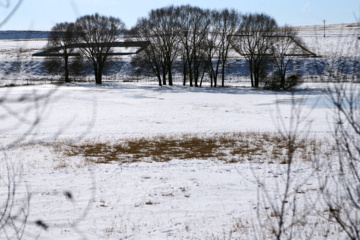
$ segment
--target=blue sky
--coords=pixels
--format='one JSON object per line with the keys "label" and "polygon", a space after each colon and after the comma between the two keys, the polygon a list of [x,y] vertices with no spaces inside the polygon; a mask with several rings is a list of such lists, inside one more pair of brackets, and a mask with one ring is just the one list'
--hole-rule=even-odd
{"label": "blue sky", "polygon": [[[134,26],[139,17],[145,17],[151,9],[159,8],[170,5],[179,5],[188,4],[205,8],[215,9],[232,8],[236,9],[243,13],[254,12],[263,12],[268,14],[275,18],[280,25],[287,24],[295,26],[306,25],[322,24],[324,18],[328,24],[343,23],[351,23],[356,21],[355,15],[360,18],[360,0],[196,0],[190,1],[178,0],[174,1],[164,0],[23,0],[21,6],[10,19],[0,30],[50,30],[54,24],[67,21],[72,22],[82,15],[98,12],[104,15],[118,17],[124,22],[128,28]],[[0,0],[0,12],[1,20],[4,19],[19,0]]]}

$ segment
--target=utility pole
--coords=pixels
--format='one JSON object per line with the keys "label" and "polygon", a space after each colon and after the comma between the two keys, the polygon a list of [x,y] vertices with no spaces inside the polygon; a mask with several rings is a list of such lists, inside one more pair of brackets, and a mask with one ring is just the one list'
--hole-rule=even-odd
{"label": "utility pole", "polygon": [[323,20],[324,24],[324,38],[325,36],[325,20]]}

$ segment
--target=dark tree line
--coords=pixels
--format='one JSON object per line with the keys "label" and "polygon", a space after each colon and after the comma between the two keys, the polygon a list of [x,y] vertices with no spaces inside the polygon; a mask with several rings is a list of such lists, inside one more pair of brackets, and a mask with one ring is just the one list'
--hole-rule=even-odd
{"label": "dark tree line", "polygon": [[180,31],[180,27],[174,16],[179,15],[179,10],[172,6],[167,8],[152,10],[149,14],[149,18],[140,18],[134,28],[130,30],[129,37],[130,37],[144,41],[151,41],[151,45],[146,48],[143,53],[133,58],[132,65],[146,71],[149,70],[159,79],[159,85],[166,85],[168,79],[169,84],[172,85],[173,80],[172,75],[173,62],[176,60],[180,53],[178,33]]}
{"label": "dark tree line", "polygon": [[275,19],[265,14],[242,14],[233,9],[211,10],[186,5],[177,7],[171,6],[150,11],[149,15],[138,20],[136,26],[132,28],[128,37],[152,42],[151,46],[132,60],[132,65],[135,71],[143,74],[152,72],[158,79],[160,85],[173,84],[173,71],[182,72],[183,84],[197,87],[201,86],[205,76],[209,78],[211,87],[218,87],[218,76],[221,75],[221,86],[225,86],[226,65],[232,50],[243,56],[249,64],[250,78],[252,87],[256,87],[267,78],[270,63],[278,76],[277,83],[270,83],[278,89],[286,89],[292,86],[286,76],[288,63],[294,57],[297,46],[294,42],[300,43],[296,29],[288,26],[279,27]]}
{"label": "dark tree line", "polygon": [[273,45],[272,41],[275,39],[267,36],[271,36],[275,34],[278,26],[275,20],[269,16],[264,14],[247,14],[242,16],[242,20],[239,28],[236,33],[238,37],[232,40],[235,51],[244,56],[249,63],[250,76],[251,82],[252,87],[259,87],[259,84],[262,77],[265,74],[267,61],[269,56],[271,55],[270,50]]}
{"label": "dark tree line", "polygon": [[174,70],[182,73],[184,86],[188,81],[191,86],[201,86],[205,74],[209,74],[212,86],[217,86],[217,77],[220,72],[222,73],[222,85],[224,85],[225,68],[229,52],[231,48],[230,43],[226,39],[228,34],[233,34],[238,27],[240,20],[240,15],[237,11],[225,9],[220,11],[203,9],[187,5],[178,7],[172,6],[154,10],[149,13],[148,17],[139,19],[135,27],[131,29],[129,37],[138,38],[152,42],[151,46],[139,56],[135,57],[132,62],[134,67],[138,69],[147,70],[144,66],[150,66],[159,80],[159,85],[172,84],[172,76]]}
{"label": "dark tree line", "polygon": [[118,39],[120,34],[125,28],[125,24],[118,18],[102,16],[96,13],[92,15],[87,15],[79,18],[73,23],[61,23],[54,25],[48,38],[48,43],[45,49],[46,51],[51,52],[48,56],[45,62],[45,68],[52,73],[57,73],[62,70],[65,74],[65,81],[69,82],[70,80],[69,73],[76,75],[84,68],[83,59],[87,59],[91,65],[94,72],[96,84],[102,84],[102,77],[104,70],[109,62],[108,58],[111,54],[113,49],[113,45]]}
{"label": "dark tree line", "polygon": [[[160,86],[173,83],[174,72],[181,73],[183,85],[189,84],[190,86],[201,87],[204,79],[210,79],[211,88],[219,86],[218,79],[221,74],[221,86],[224,87],[226,70],[231,51],[239,53],[249,64],[250,78],[252,87],[258,87],[267,78],[270,63],[276,73],[276,81],[270,81],[270,85],[278,89],[286,89],[292,87],[286,75],[288,65],[296,48],[294,41],[300,43],[296,29],[288,26],[279,27],[275,19],[265,14],[242,14],[233,9],[214,10],[204,9],[187,5],[182,6],[172,6],[151,10],[147,17],[140,18],[135,26],[125,36],[127,40],[147,41],[151,43],[146,49],[133,57],[131,63],[133,73],[140,75],[156,76]],[[93,70],[97,84],[102,84],[102,75],[107,66],[113,49],[114,42],[119,41],[119,33],[125,31],[125,26],[121,19],[94,14],[81,17],[73,23],[59,23],[54,26],[48,40],[47,50],[57,53],[49,56],[45,64],[46,68],[53,73],[64,72],[66,82],[70,81],[70,74],[77,75],[81,73],[81,69],[84,65],[82,60],[87,59]]]}

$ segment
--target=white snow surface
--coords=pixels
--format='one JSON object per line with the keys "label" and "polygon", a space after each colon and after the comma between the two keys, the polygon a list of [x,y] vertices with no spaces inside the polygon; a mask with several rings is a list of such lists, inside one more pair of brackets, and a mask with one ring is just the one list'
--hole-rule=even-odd
{"label": "white snow surface", "polygon": [[[53,91],[52,96],[41,101],[44,109],[42,122],[30,136],[39,140],[52,137],[61,129],[60,138],[70,138],[82,135],[86,138],[95,138],[114,139],[134,137],[142,137],[193,133],[212,134],[219,132],[258,131],[274,131],[277,118],[289,118],[291,92],[277,92],[238,87],[226,88],[194,88],[179,86],[167,86],[159,87],[155,84],[147,83],[107,83],[100,86],[93,84],[76,84],[29,86],[4,89],[0,90],[9,99],[18,99],[25,95],[29,97],[29,102],[7,106],[13,109],[31,107],[31,99],[37,96],[41,96]],[[296,93],[295,98],[301,100],[306,99],[304,104],[310,115],[307,121],[312,121],[312,127],[315,134],[325,134],[329,132],[328,115],[329,111],[328,107],[329,103],[326,95],[320,90],[309,90],[305,89]],[[11,130],[11,135],[21,134],[25,132],[28,125],[22,124]],[[6,128],[16,123],[14,118],[9,117],[3,121]],[[277,112],[277,103],[281,104],[281,113]]]}
{"label": "white snow surface", "polygon": [[[256,224],[257,185],[254,175],[262,175],[270,184],[274,179],[271,166],[243,161],[234,165],[214,160],[173,160],[166,163],[131,163],[120,165],[116,163],[88,165],[82,157],[66,157],[47,145],[64,141],[115,141],[123,139],[163,135],[170,136],[186,134],[196,134],[208,136],[223,132],[277,132],[279,120],[287,121],[289,117],[291,93],[256,90],[245,87],[221,88],[193,88],[178,86],[168,86],[160,87],[150,83],[108,83],[101,86],[93,84],[76,84],[28,86],[0,89],[2,95],[7,101],[0,113],[5,116],[2,120],[1,138],[4,146],[17,140],[29,129],[29,125],[20,119],[31,119],[40,113],[42,117],[40,124],[22,141],[35,143],[5,150],[8,162],[22,171],[21,178],[32,194],[29,222],[42,219],[51,227],[46,231],[40,231],[30,223],[27,230],[41,239],[79,239],[84,236],[88,239],[179,239],[236,238],[247,239],[253,230],[252,224]],[[319,89],[319,85],[308,84],[296,93],[295,99],[306,99],[302,110],[309,115],[304,125],[311,124],[311,134],[319,138],[331,136],[331,116],[327,97]],[[305,173],[311,172],[311,163],[300,163],[294,168]],[[49,98],[41,99],[36,106],[31,99],[53,91]],[[19,104],[10,101],[27,95],[28,100]],[[66,199],[63,193],[68,191],[72,193],[73,201]],[[68,226],[81,217],[81,222],[74,228]],[[9,113],[8,109],[21,114],[15,118]],[[90,210],[83,215],[90,199]],[[67,168],[57,167],[66,162]]]}
{"label": "white snow surface", "polygon": [[[4,158],[19,179],[17,201],[21,202],[23,194],[31,192],[31,205],[25,239],[253,239],[258,220],[256,215],[258,186],[255,176],[260,176],[267,184],[272,193],[285,180],[282,173],[284,166],[277,164],[265,164],[247,161],[230,164],[223,161],[194,159],[186,160],[174,159],[169,162],[154,162],[90,164],[81,156],[67,157],[53,147],[68,142],[113,142],[140,137],[196,135],[207,137],[220,133],[245,132],[264,132],[275,133],[290,121],[292,93],[257,90],[252,89],[244,82],[228,88],[193,88],[177,85],[160,87],[151,82],[139,83],[123,83],[115,82],[98,86],[92,83],[52,84],[0,88],[0,95],[4,100],[1,104],[0,114],[1,118],[0,135]],[[306,129],[310,128],[308,136],[319,140],[331,138],[333,123],[333,109],[324,91],[329,85],[307,83],[300,86],[294,97],[297,103],[303,101],[302,112],[307,117],[301,125]],[[3,51],[1,55],[2,60],[19,59],[14,52],[17,45],[27,49],[26,58],[47,43],[40,40],[21,42],[2,40]],[[308,197],[317,197],[316,180],[312,174],[312,163],[299,161],[295,164],[293,171],[299,179],[306,180],[303,190],[311,193]],[[302,34],[309,34],[306,41],[310,43],[319,38],[319,33],[306,28]],[[322,53],[326,54],[328,46],[337,42],[329,36],[325,45],[320,44]],[[314,235],[314,239],[322,239],[326,223],[322,229],[321,223]],[[50,226],[47,230],[42,230],[33,223],[40,219]],[[0,199],[6,199],[6,190],[2,182]],[[330,232],[329,239],[338,239],[338,231]],[[33,129],[31,124],[40,116],[40,122]],[[25,71],[20,74],[20,79],[27,79]],[[5,171],[6,163],[2,160],[1,171]],[[65,198],[64,193],[71,193],[72,199]]]}

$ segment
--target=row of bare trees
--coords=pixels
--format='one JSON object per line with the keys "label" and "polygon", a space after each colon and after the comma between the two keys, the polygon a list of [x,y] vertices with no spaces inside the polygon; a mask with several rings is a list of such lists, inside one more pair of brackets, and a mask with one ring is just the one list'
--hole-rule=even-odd
{"label": "row of bare trees", "polygon": [[201,86],[206,73],[210,80],[210,86],[218,87],[218,76],[221,75],[221,86],[224,86],[226,65],[232,50],[243,56],[249,64],[250,76],[252,86],[257,88],[265,75],[269,72],[267,67],[271,62],[278,73],[279,81],[278,88],[284,89],[288,87],[286,75],[289,62],[296,56],[295,52],[299,50],[297,45],[301,44],[301,40],[297,37],[297,32],[295,28],[289,26],[279,27],[275,19],[265,14],[242,14],[233,9],[211,10],[186,5],[177,7],[173,6],[152,10],[147,17],[139,19],[135,27],[130,30],[129,38],[147,40],[152,43],[145,51],[132,59],[132,67],[139,73],[145,73],[157,76],[160,85],[173,84],[173,71],[181,72],[183,77],[183,86],[189,81],[190,86]]}
{"label": "row of bare trees", "polygon": [[[211,86],[217,86],[217,77],[220,72],[222,73],[222,85],[224,85],[225,67],[230,49],[230,43],[227,39],[227,36],[234,33],[239,26],[240,20],[240,15],[237,11],[225,9],[220,11],[216,10],[209,10],[187,5],[177,7],[173,6],[152,10],[147,17],[139,19],[135,27],[131,29],[129,37],[150,41],[152,44],[144,52],[133,58],[132,64],[135,69],[151,72],[157,76],[160,85],[173,84],[173,70],[182,72],[184,86],[188,81],[191,86],[201,86],[205,73],[209,74],[211,81]],[[217,61],[213,65],[213,60]]]}
{"label": "row of bare trees", "polygon": [[[131,62],[133,73],[144,75],[156,76],[160,85],[172,85],[174,72],[181,73],[184,85],[199,87],[205,78],[209,78],[211,87],[218,87],[218,76],[221,76],[221,86],[225,85],[225,72],[231,51],[236,52],[244,57],[249,64],[250,78],[252,87],[257,87],[269,72],[268,66],[270,62],[277,73],[277,79],[273,85],[282,90],[292,86],[287,83],[286,73],[289,62],[296,56],[297,46],[302,41],[297,36],[297,30],[289,26],[279,27],[275,19],[265,14],[242,14],[233,9],[214,10],[204,9],[187,5],[181,6],[172,6],[151,10],[147,17],[138,19],[136,26],[126,33],[126,41],[145,41],[151,43],[146,49],[133,57]],[[44,66],[51,72],[65,71],[65,81],[70,81],[69,74],[79,75],[83,65],[83,59],[87,59],[93,69],[97,85],[101,83],[102,74],[115,42],[118,41],[125,28],[124,24],[119,18],[107,17],[96,14],[78,18],[75,23],[59,23],[54,26],[49,37],[46,51],[55,52],[55,54],[49,54]]]}

